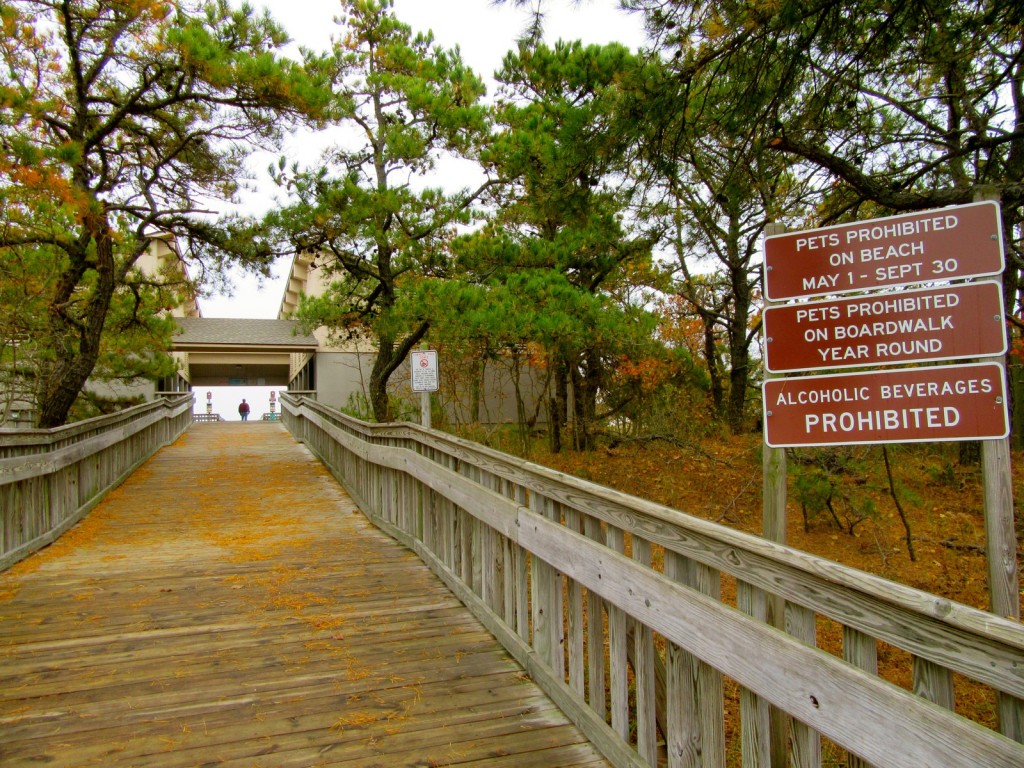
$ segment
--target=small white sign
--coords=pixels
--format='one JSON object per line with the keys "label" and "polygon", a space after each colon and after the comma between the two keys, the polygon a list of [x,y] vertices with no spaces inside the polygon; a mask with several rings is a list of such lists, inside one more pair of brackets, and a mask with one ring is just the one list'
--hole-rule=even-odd
{"label": "small white sign", "polygon": [[434,350],[411,351],[411,375],[412,391],[417,392],[430,392],[439,390],[437,352]]}

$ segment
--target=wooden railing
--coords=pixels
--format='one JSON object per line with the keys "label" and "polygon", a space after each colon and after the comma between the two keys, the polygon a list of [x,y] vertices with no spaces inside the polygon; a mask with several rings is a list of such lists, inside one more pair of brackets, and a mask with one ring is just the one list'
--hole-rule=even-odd
{"label": "wooden railing", "polygon": [[[282,410],[285,426],[330,468],[373,522],[418,553],[615,765],[723,766],[836,765],[920,768],[1024,765],[1024,626],[1011,621],[617,492],[415,425],[369,425],[307,399],[285,397]],[[1002,733],[954,713],[954,690],[966,680],[991,692]],[[877,673],[879,650],[904,662],[906,688],[881,678]],[[817,632],[841,625],[842,649],[832,653],[815,647]],[[768,600],[784,600],[785,631],[763,623]],[[736,582],[736,606],[720,600],[722,583]],[[725,731],[738,717],[740,737]]]}
{"label": "wooden railing", "polygon": [[172,442],[186,430],[191,422],[192,394],[163,398],[110,415],[95,418],[51,430],[0,430],[0,569],[6,568],[54,540],[83,517],[111,489],[116,486],[159,448]]}
{"label": "wooden railing", "polygon": [[192,419],[194,423],[219,422],[226,421],[220,414],[210,413],[212,414],[202,413],[194,413]]}

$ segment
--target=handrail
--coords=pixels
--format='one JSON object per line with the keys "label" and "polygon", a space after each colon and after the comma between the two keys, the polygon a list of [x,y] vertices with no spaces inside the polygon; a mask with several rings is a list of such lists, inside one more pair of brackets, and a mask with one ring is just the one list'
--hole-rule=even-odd
{"label": "handrail", "polygon": [[0,431],[0,569],[6,568],[53,541],[85,516],[107,492],[118,485],[159,448],[175,441],[191,424],[192,394],[185,394],[175,397],[166,397],[121,411],[49,430],[21,429]]}
{"label": "handrail", "polygon": [[[306,398],[282,397],[283,423],[343,481],[369,519],[414,550],[474,612],[615,765],[657,765],[660,732],[670,766],[723,766],[727,764],[723,695],[726,679],[739,683],[743,766],[768,766],[784,758],[795,766],[820,767],[823,736],[848,751],[850,766],[1024,766],[1024,627],[1018,623],[511,457],[452,436],[407,424],[374,425],[360,422]],[[998,698],[1001,735],[954,713],[954,672],[991,689]],[[879,642],[907,651],[913,693],[881,679],[876,673]],[[827,620],[843,626],[843,659],[814,647],[817,630]],[[786,633],[764,623],[767,594],[786,600]],[[737,579],[737,608],[723,603],[718,595],[723,577]],[[773,706],[788,716],[788,739],[777,739]],[[664,549],[664,566],[651,566],[654,547]]]}

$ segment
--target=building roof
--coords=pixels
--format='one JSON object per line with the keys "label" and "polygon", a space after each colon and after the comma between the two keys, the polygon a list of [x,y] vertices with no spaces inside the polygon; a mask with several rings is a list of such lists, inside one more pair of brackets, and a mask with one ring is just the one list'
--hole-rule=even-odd
{"label": "building roof", "polygon": [[302,333],[296,321],[276,319],[251,319],[179,317],[174,318],[180,329],[174,338],[173,345],[176,350],[223,348],[250,348],[254,351],[268,351],[272,349],[296,351],[317,349],[318,343],[314,335]]}

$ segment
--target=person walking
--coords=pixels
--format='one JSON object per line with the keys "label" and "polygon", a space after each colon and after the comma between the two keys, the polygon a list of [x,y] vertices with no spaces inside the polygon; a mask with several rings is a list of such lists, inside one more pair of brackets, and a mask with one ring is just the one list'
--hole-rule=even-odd
{"label": "person walking", "polygon": [[242,421],[247,421],[250,411],[250,407],[246,400],[242,398],[242,401],[238,408],[239,413]]}

